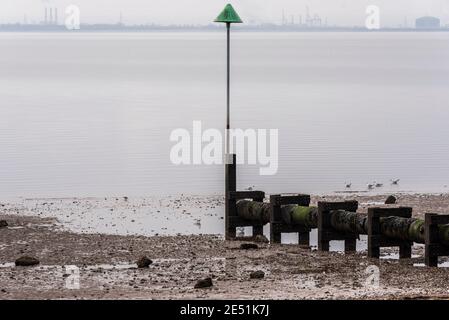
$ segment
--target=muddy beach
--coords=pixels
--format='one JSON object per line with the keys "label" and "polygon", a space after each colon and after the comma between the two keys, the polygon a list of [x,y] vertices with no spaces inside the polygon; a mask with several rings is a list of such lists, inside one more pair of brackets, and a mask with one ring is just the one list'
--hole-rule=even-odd
{"label": "muddy beach", "polygon": [[[315,247],[316,241],[312,232],[311,249],[292,244],[294,236],[285,238],[281,246],[256,241],[257,249],[243,250],[240,245],[251,241],[224,241],[221,234],[223,230],[223,199],[219,196],[176,196],[156,198],[128,198],[124,196],[111,198],[21,199],[0,202],[0,219],[8,223],[0,229],[0,299],[262,299],[418,299],[449,298],[449,260],[440,259],[440,268],[423,268],[423,245],[414,245],[412,259],[398,261],[396,249],[382,250],[382,258],[378,260],[367,259],[364,240],[359,241],[357,254],[345,255],[337,251],[340,247],[335,243],[331,253],[319,253]],[[449,212],[449,194],[397,194],[398,205],[414,207],[414,216],[421,217],[425,212],[445,213]],[[365,212],[367,207],[381,205],[388,195],[352,194],[339,194],[328,196],[313,196],[312,204],[319,200],[354,199],[360,202],[360,212]],[[15,267],[14,262],[21,256],[36,257],[40,263],[30,267]],[[368,270],[374,266],[380,271],[378,287],[367,282]],[[196,282],[211,277],[213,286],[208,288],[194,289]],[[146,268],[138,268],[136,261],[145,255],[153,262]],[[78,287],[73,288],[73,265],[76,269]],[[249,276],[258,270],[257,277]]]}

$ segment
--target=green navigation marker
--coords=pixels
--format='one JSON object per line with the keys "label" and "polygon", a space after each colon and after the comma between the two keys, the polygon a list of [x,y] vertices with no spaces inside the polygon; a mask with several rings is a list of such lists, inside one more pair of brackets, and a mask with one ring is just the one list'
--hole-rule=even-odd
{"label": "green navigation marker", "polygon": [[231,23],[241,23],[243,22],[232,6],[231,4],[227,4],[223,11],[220,14],[214,21],[214,22]]}

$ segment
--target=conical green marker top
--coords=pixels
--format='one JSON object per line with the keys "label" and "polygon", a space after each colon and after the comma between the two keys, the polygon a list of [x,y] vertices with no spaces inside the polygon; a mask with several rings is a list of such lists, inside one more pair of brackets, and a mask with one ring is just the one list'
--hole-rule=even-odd
{"label": "conical green marker top", "polygon": [[214,22],[231,23],[241,23],[243,22],[232,6],[231,4],[227,4],[223,11],[220,14],[214,21]]}

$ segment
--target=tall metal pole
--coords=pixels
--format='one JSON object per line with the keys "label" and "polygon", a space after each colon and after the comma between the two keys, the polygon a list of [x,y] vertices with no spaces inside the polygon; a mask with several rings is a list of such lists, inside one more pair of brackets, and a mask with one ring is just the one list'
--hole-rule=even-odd
{"label": "tall metal pole", "polygon": [[236,214],[235,209],[235,199],[231,199],[231,192],[236,191],[236,154],[230,154],[231,150],[230,131],[230,31],[231,23],[242,23],[242,21],[230,3],[225,8],[215,20],[215,22],[226,23],[227,35],[227,107],[226,134],[225,159],[225,238],[228,239],[234,238],[236,233],[235,226],[231,222],[231,218],[235,217]]}
{"label": "tall metal pole", "polygon": [[229,182],[230,172],[230,162],[231,158],[230,154],[230,142],[229,140],[230,136],[229,132],[230,128],[230,23],[226,23],[227,33],[227,109],[226,132],[226,138],[225,161],[225,221],[225,238],[227,240],[233,236],[229,234],[229,216],[230,212],[229,199],[229,195],[231,187]]}
{"label": "tall metal pole", "polygon": [[236,170],[235,155],[231,154],[230,145],[231,145],[230,138],[230,27],[230,23],[226,23],[227,31],[227,110],[226,133],[225,168],[225,235],[225,239],[229,240],[235,237],[235,229],[230,222],[230,217],[235,214],[232,209],[235,205],[235,200],[231,200],[230,194],[232,191],[236,191]]}
{"label": "tall metal pole", "polygon": [[230,27],[231,23],[226,23],[227,31],[227,114],[226,135],[226,150],[225,152],[227,156],[230,152]]}

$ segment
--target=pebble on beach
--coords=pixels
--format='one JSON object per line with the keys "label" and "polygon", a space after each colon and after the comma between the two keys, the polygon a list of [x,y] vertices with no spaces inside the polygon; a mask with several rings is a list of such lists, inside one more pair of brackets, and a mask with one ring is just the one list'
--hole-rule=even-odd
{"label": "pebble on beach", "polygon": [[256,235],[254,239],[255,242],[264,243],[269,243],[269,241],[267,237],[263,235]]}
{"label": "pebble on beach", "polygon": [[4,228],[8,226],[8,222],[7,224],[6,220],[0,220],[0,228]]}
{"label": "pebble on beach", "polygon": [[258,245],[253,243],[243,243],[240,245],[240,249],[245,250],[247,250],[258,249]]}
{"label": "pebble on beach", "polygon": [[212,279],[209,277],[204,279],[198,280],[194,287],[196,289],[212,287],[213,285]]}
{"label": "pebble on beach", "polygon": [[265,274],[263,271],[259,270],[257,271],[251,272],[250,275],[250,279],[260,279],[264,278]]}
{"label": "pebble on beach", "polygon": [[396,204],[397,199],[396,198],[395,196],[391,195],[389,196],[388,196],[385,202],[385,204]]}
{"label": "pebble on beach", "polygon": [[143,256],[136,262],[139,269],[140,268],[148,268],[153,262],[152,260],[145,256]]}
{"label": "pebble on beach", "polygon": [[15,261],[15,265],[18,266],[32,266],[37,265],[41,262],[39,260],[33,257],[26,256],[22,256]]}

